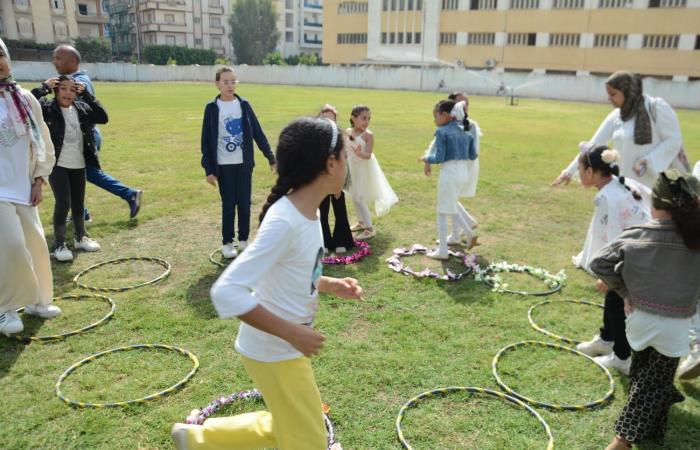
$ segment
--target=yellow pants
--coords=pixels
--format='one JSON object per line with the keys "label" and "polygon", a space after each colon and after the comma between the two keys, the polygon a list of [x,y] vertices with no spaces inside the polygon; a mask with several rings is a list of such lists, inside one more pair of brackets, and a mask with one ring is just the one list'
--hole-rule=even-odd
{"label": "yellow pants", "polygon": [[31,304],[39,304],[48,305],[52,303],[53,291],[53,283],[49,252],[42,227],[36,207],[21,205],[5,201],[0,201],[0,313]]}
{"label": "yellow pants", "polygon": [[262,362],[241,356],[244,366],[262,395],[268,411],[261,411],[229,417],[207,419],[202,426],[194,425],[188,427],[187,449],[208,450],[274,448],[281,450],[326,450],[327,441],[320,394],[316,385],[310,359],[305,357],[277,362]]}

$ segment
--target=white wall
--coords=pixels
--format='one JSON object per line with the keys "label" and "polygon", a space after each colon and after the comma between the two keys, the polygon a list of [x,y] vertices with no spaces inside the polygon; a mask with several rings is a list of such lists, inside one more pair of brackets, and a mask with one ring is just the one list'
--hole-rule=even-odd
{"label": "white wall", "polygon": [[[422,90],[420,85],[421,69],[410,67],[397,68],[320,66],[244,66],[236,66],[240,81],[253,83],[343,87],[378,89],[437,91],[441,80],[443,85],[442,91],[465,90],[470,94],[485,95],[495,95],[501,83],[510,91],[521,97],[600,102],[606,102],[604,84],[605,78],[596,76],[555,75],[551,74],[474,71],[457,68],[424,68]],[[94,80],[107,81],[202,81],[211,82],[214,78],[215,66],[170,66],[136,65],[120,63],[87,63],[82,66]],[[663,97],[674,107],[700,109],[700,81],[676,81],[645,78],[643,90],[651,95]],[[15,79],[27,81],[43,81],[56,73],[52,63],[17,61],[12,64]]]}

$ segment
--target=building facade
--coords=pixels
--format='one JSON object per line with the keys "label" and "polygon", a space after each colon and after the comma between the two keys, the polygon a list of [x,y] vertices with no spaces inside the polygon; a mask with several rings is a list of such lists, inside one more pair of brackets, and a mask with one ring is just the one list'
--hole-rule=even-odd
{"label": "building facade", "polygon": [[277,47],[283,57],[304,54],[314,54],[321,57],[323,38],[323,16],[324,0],[274,0],[274,5],[278,16],[277,28],[280,32],[280,39]]}
{"label": "building facade", "polygon": [[[38,43],[70,43],[72,39],[79,36],[79,25],[78,21],[79,11],[74,0],[2,0],[0,4],[0,36],[7,39],[30,41]],[[93,19],[97,16],[97,11],[93,9]],[[80,26],[84,23],[81,18]],[[86,8],[86,13],[90,10]]]}
{"label": "building facade", "polygon": [[397,65],[444,64],[474,68],[494,68],[500,70],[593,73],[609,73],[622,68],[648,75],[686,79],[700,78],[700,0],[375,0],[361,1],[325,0],[323,61],[332,64],[392,64]]}
{"label": "building facade", "polygon": [[213,49],[220,57],[231,58],[233,53],[229,35],[228,17],[230,12],[229,0],[111,0],[109,8],[110,12],[110,33],[112,37],[113,52],[119,55],[132,54],[139,57],[143,48],[150,45],[171,45],[199,49]]}

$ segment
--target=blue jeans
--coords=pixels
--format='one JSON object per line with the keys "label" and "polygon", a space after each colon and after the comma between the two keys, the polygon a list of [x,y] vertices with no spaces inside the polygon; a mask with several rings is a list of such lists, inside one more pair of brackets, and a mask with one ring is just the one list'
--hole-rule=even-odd
{"label": "blue jeans", "polygon": [[222,244],[232,243],[235,237],[234,230],[236,209],[238,212],[238,241],[247,241],[249,236],[252,187],[252,170],[244,167],[244,164],[230,164],[228,165],[219,165],[218,185],[222,203]]}
{"label": "blue jeans", "polygon": [[105,190],[114,195],[118,196],[126,201],[130,200],[138,191],[126,186],[120,181],[114,178],[105,172],[98,168],[93,166],[86,166],[86,175],[87,181]]}

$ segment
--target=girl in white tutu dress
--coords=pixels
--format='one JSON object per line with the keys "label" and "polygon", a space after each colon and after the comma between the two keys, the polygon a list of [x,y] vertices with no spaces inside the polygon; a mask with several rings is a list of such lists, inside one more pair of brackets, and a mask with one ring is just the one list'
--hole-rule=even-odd
{"label": "girl in white tutu dress", "polygon": [[350,180],[348,191],[352,199],[359,221],[350,229],[359,233],[354,237],[361,240],[370,239],[376,235],[368,205],[373,204],[377,216],[381,216],[389,212],[391,206],[397,202],[398,198],[385,177],[373,152],[374,140],[373,134],[368,128],[371,116],[368,106],[358,105],[352,109],[350,121],[352,127],[347,130],[350,141],[348,156],[348,161]]}

